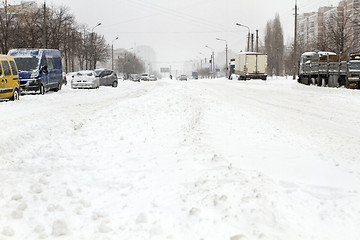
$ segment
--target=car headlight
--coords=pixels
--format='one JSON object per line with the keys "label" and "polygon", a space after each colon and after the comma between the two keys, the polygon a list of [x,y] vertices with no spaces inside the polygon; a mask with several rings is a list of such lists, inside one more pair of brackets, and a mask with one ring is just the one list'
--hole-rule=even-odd
{"label": "car headlight", "polygon": [[32,75],[31,73],[31,78],[37,78],[39,75],[39,70],[35,70],[37,71],[33,71]]}

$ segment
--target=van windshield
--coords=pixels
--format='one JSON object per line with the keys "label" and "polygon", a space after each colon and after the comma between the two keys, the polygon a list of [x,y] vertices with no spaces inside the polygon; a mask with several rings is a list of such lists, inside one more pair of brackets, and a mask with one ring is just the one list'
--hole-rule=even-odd
{"label": "van windshield", "polygon": [[23,71],[30,71],[37,70],[38,68],[39,63],[39,59],[35,57],[29,57],[25,58],[23,57],[21,58],[15,58],[15,61],[17,65],[18,69],[18,70]]}

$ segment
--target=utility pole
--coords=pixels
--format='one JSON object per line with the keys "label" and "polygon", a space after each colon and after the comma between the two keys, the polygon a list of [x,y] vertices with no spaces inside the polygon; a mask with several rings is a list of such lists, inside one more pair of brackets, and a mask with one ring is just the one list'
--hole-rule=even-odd
{"label": "utility pole", "polygon": [[293,57],[294,65],[293,80],[296,80],[297,68],[298,68],[297,63],[297,19],[298,15],[297,0],[295,0],[295,16],[294,37],[294,50]]}
{"label": "utility pole", "polygon": [[212,56],[213,70],[213,79],[215,79],[216,69],[215,62],[214,49],[212,52]]}
{"label": "utility pole", "polygon": [[9,26],[8,22],[8,18],[7,7],[8,7],[7,0],[5,0],[4,13],[5,11],[5,32],[4,41],[5,45],[3,50],[2,48],[3,53],[6,54],[7,54],[8,50],[8,24]]}
{"label": "utility pole", "polygon": [[47,28],[46,13],[46,1],[44,0],[44,6],[43,4],[44,12],[44,16],[43,23],[44,25],[43,34],[44,48],[48,49],[46,48],[48,48],[47,37]]}
{"label": "utility pole", "polygon": [[254,50],[254,35],[252,32],[251,37],[251,52],[255,51]]}
{"label": "utility pole", "polygon": [[228,74],[228,45],[226,40],[218,38],[215,38],[220,41],[224,41],[226,43],[226,47],[225,52],[226,50],[226,62],[225,60],[226,67],[225,65],[226,69],[226,73],[225,73],[227,78]]}
{"label": "utility pole", "polygon": [[256,30],[256,52],[259,52],[259,35],[258,34],[259,30]]}

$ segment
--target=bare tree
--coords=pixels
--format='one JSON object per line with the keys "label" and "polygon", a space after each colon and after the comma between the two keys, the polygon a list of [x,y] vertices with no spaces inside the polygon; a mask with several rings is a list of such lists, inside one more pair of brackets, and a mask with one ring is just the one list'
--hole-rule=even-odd
{"label": "bare tree", "polygon": [[354,32],[352,28],[354,24],[350,11],[347,11],[346,7],[341,11],[336,12],[338,13],[333,13],[329,19],[325,23],[325,35],[328,40],[327,45],[325,48],[327,50],[333,51],[337,53],[349,53],[354,52],[356,45],[356,41],[358,41],[354,36]]}
{"label": "bare tree", "polygon": [[14,34],[15,28],[15,23],[18,10],[14,10],[10,11],[9,10],[7,3],[7,1],[3,2],[2,3],[3,8],[0,8],[0,44],[1,52],[5,54],[9,51],[13,34]]}
{"label": "bare tree", "polygon": [[283,71],[284,46],[284,41],[283,32],[280,20],[279,14],[276,14],[275,18],[271,21],[268,21],[266,26],[265,43],[265,51],[268,56],[268,71],[269,75],[282,75]]}

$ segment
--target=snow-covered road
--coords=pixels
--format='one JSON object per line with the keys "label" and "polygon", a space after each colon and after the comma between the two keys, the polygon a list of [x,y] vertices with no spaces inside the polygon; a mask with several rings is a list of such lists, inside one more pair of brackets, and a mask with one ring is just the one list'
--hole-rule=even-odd
{"label": "snow-covered road", "polygon": [[48,93],[44,96],[34,95],[22,96],[18,102],[0,102],[0,239],[122,239],[133,240],[156,239],[192,240],[295,239],[360,239],[360,91],[303,86],[289,79],[270,79],[266,81],[230,81],[222,79],[183,82],[166,80],[136,83],[127,81],[120,83],[118,89],[102,87],[97,90],[73,90],[68,86],[58,93]]}

